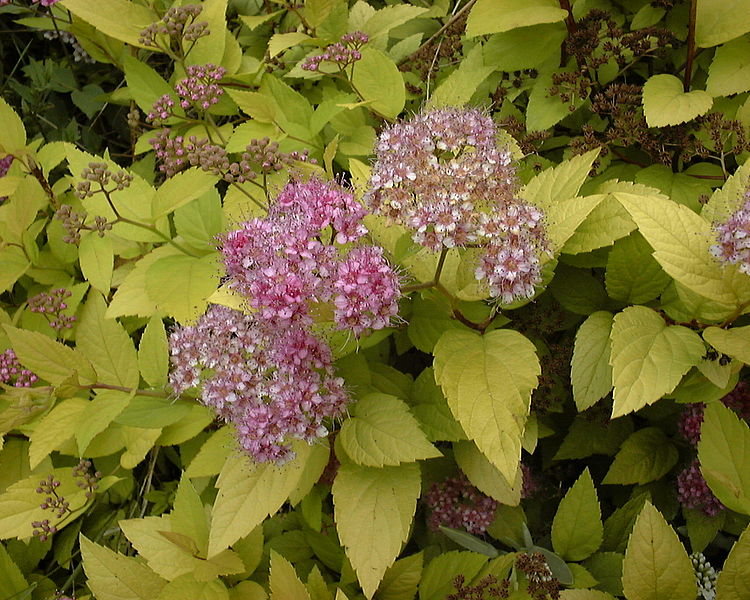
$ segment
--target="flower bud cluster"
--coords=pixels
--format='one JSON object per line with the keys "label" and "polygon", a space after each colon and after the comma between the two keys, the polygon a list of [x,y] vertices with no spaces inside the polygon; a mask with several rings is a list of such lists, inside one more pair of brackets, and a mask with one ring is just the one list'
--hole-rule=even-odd
{"label": "flower bud cluster", "polygon": [[710,516],[715,516],[725,508],[723,504],[715,497],[705,480],[700,470],[700,464],[697,458],[677,476],[677,495],[679,503],[684,507],[690,509],[702,510],[705,515]]}
{"label": "flower bud cluster", "polygon": [[[691,445],[696,446],[700,438],[701,432],[701,428],[704,418],[705,403],[690,403],[683,410],[678,423],[678,431]],[[721,402],[726,406],[734,411],[741,419],[750,420],[750,385],[745,381],[740,381],[730,393],[721,398]]]}
{"label": "flower bud cluster", "polygon": [[208,22],[204,21],[196,22],[197,17],[202,13],[202,5],[189,4],[182,6],[172,7],[165,13],[161,20],[148,26],[140,32],[139,43],[143,45],[157,48],[161,47],[158,41],[158,36],[167,36],[171,39],[168,47],[179,44],[180,38],[193,43],[203,36],[209,35]]}
{"label": "flower bud cluster", "polygon": [[750,187],[744,192],[743,203],[739,209],[731,215],[726,222],[714,224],[714,229],[718,243],[710,247],[712,254],[722,262],[730,264],[739,264],[739,269],[744,273],[750,276]]}
{"label": "flower bud cluster", "polygon": [[448,478],[440,482],[434,482],[425,497],[425,501],[431,512],[427,523],[433,531],[438,531],[441,525],[459,529],[464,529],[468,532],[477,535],[483,534],[492,522],[498,502],[492,498],[485,495],[469,482],[464,473],[459,476]]}
{"label": "flower bud cluster", "polygon": [[59,288],[48,293],[43,292],[29,299],[28,303],[30,312],[41,313],[46,317],[51,328],[59,332],[64,329],[71,329],[76,320],[76,316],[69,316],[61,313],[68,308],[64,300],[71,296],[71,292],[63,288]]}
{"label": "flower bud cluster", "polygon": [[[0,177],[6,176],[11,166],[14,159],[13,155],[8,155],[1,159],[0,160]],[[0,196],[0,205],[7,199],[7,196]]]}
{"label": "flower bud cluster", "polygon": [[361,56],[360,48],[369,41],[369,37],[361,31],[356,31],[342,36],[339,42],[326,47],[321,54],[316,55],[309,57],[302,63],[301,68],[310,71],[319,71],[320,63],[325,62],[334,63],[341,71],[346,67],[360,60]]}
{"label": "flower bud cluster", "polygon": [[60,30],[50,30],[43,33],[44,38],[49,40],[60,39],[62,42],[71,46],[73,50],[73,57],[75,62],[81,62],[90,64],[94,64],[96,62],[80,44],[75,36],[68,31]]}
{"label": "flower bud cluster", "polygon": [[92,466],[91,460],[81,459],[77,465],[72,470],[72,474],[73,478],[78,479],[77,484],[78,488],[86,490],[85,495],[87,499],[92,498],[95,492],[99,487],[98,483],[102,476],[102,472],[96,471],[93,474],[89,471]]}
{"label": "flower bud cluster", "polygon": [[376,159],[365,200],[371,210],[411,229],[413,241],[434,251],[449,248],[470,246],[483,248],[475,274],[477,279],[488,284],[491,296],[508,303],[534,294],[534,287],[541,279],[540,253],[547,251],[543,212],[537,208],[516,198],[515,172],[510,151],[498,148],[496,127],[492,119],[476,109],[442,108],[421,113],[410,121],[394,124],[382,132],[376,145]]}
{"label": "flower bud cluster", "polygon": [[175,86],[175,90],[180,98],[180,104],[183,109],[193,108],[197,110],[206,110],[218,102],[224,92],[217,82],[221,80],[226,73],[226,69],[209,63],[205,65],[192,65],[187,67],[187,77],[179,81]]}
{"label": "flower bud cluster", "polygon": [[[76,196],[81,199],[93,196],[93,195],[102,191],[110,192],[123,190],[131,185],[133,176],[126,171],[120,170],[114,173],[111,171],[107,163],[101,162],[90,162],[86,168],[81,172],[81,177],[84,181],[79,182],[76,188]],[[99,189],[91,189],[91,183],[99,183]],[[105,189],[109,183],[115,184],[113,188],[109,190]]]}
{"label": "flower bud cluster", "polygon": [[690,555],[691,562],[694,570],[696,582],[698,589],[698,600],[715,600],[716,596],[716,584],[718,577],[715,569],[701,552],[695,552]]}
{"label": "flower bud cluster", "polygon": [[19,362],[15,353],[11,348],[0,353],[0,383],[8,384],[17,387],[29,387],[39,379],[36,374],[29,370],[24,368]]}

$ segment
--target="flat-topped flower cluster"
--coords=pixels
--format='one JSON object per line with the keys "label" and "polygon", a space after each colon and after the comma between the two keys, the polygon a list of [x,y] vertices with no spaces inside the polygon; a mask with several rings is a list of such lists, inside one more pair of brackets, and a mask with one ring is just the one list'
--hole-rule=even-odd
{"label": "flat-topped flower cluster", "polygon": [[328,344],[314,333],[313,326],[328,305],[335,327],[358,336],[386,327],[398,312],[399,282],[397,274],[387,262],[381,248],[363,243],[367,230],[361,221],[366,212],[349,191],[337,184],[312,179],[305,182],[290,182],[280,193],[264,218],[254,218],[222,237],[222,251],[231,286],[246,299],[250,314],[221,306],[213,306],[196,325],[177,329],[170,337],[172,363],[171,384],[176,393],[201,386],[201,402],[215,409],[220,418],[235,425],[241,447],[257,462],[283,462],[293,457],[290,442],[295,438],[311,442],[328,434],[327,421],[344,415],[349,399],[343,380],[335,375],[332,352]]}

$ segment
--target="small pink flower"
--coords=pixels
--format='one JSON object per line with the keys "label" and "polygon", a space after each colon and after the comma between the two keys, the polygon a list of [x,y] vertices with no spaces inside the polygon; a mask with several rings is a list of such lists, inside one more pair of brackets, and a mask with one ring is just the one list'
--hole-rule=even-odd
{"label": "small pink flower", "polygon": [[483,534],[492,522],[498,502],[492,498],[485,495],[472,485],[464,475],[460,474],[456,477],[448,478],[440,482],[433,483],[424,500],[432,512],[428,518],[428,524],[433,531],[437,531],[441,525],[459,529],[464,529],[468,532],[477,535]]}
{"label": "small pink flower", "polygon": [[677,476],[677,494],[679,503],[685,508],[702,510],[708,516],[714,516],[725,509],[724,505],[716,498],[708,486],[700,470],[700,462],[696,459],[685,469]]}

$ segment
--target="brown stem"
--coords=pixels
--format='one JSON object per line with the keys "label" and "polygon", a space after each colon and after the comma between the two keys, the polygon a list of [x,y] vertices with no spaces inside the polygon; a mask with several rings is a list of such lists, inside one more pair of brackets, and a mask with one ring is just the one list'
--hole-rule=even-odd
{"label": "brown stem", "polygon": [[420,51],[429,46],[439,37],[468,10],[473,6],[476,0],[469,0],[469,2],[457,12],[434,34],[426,41],[422,44],[413,52],[397,63],[400,65],[412,60],[414,56],[418,54]]}
{"label": "brown stem", "polygon": [[684,91],[687,92],[690,90],[692,75],[693,62],[695,55],[695,34],[696,20],[697,4],[698,0],[691,0],[688,28],[687,45],[687,55],[684,74]]}
{"label": "brown stem", "polygon": [[[95,389],[102,389],[118,391],[129,393],[133,392],[133,389],[128,387],[99,383],[94,384],[78,386],[82,389],[94,390]],[[137,396],[145,396],[159,398],[168,398],[171,396],[164,392],[160,392],[149,390],[136,389],[135,392]]]}
{"label": "brown stem", "polygon": [[565,18],[566,27],[568,31],[569,36],[573,36],[577,31],[577,24],[573,16],[572,12],[572,8],[569,0],[559,0],[560,7],[568,13],[568,14]]}

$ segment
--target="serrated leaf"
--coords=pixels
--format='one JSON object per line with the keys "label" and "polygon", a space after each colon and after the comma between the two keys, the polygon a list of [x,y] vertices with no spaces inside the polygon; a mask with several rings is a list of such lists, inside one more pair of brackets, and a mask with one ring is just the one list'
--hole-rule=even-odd
{"label": "serrated leaf", "polygon": [[698,455],[703,476],[714,494],[724,505],[733,510],[750,516],[750,429],[746,423],[738,418],[736,414],[720,402],[712,402],[704,409],[704,420],[701,427],[701,438],[698,444]]}
{"label": "serrated leaf", "polygon": [[137,355],[132,339],[125,330],[116,320],[105,318],[107,306],[103,297],[99,293],[91,292],[83,309],[76,330],[76,340],[78,349],[89,359],[96,369],[100,381],[104,383],[118,385],[128,388],[137,388],[140,380]]}
{"label": "serrated leaf", "polygon": [[465,551],[453,551],[440,554],[431,561],[424,570],[422,579],[419,586],[419,600],[443,600],[451,593],[455,591],[453,583],[457,575],[463,575],[466,581],[472,581],[487,562],[487,557],[473,552]]}
{"label": "serrated leaf", "polygon": [[80,535],[80,544],[84,570],[87,578],[87,585],[98,600],[154,600],[167,582],[138,560],[114,552],[89,540],[85,536]]}
{"label": "serrated leaf", "polygon": [[42,378],[54,385],[60,385],[76,372],[81,385],[94,384],[97,380],[97,374],[91,364],[83,353],[55,341],[43,334],[4,325],[3,327],[20,362],[26,367]]}
{"label": "serrated leaf", "polygon": [[701,216],[708,221],[712,223],[723,222],[727,220],[733,213],[739,209],[744,202],[744,193],[747,188],[750,181],[750,161],[746,161],[725,181],[724,185],[714,191],[709,200],[703,207],[701,211]]}
{"label": "serrated leaf", "polygon": [[624,553],[629,537],[636,519],[640,513],[646,500],[650,498],[650,494],[641,494],[632,497],[622,506],[616,509],[604,522],[604,539],[602,545],[602,550]]}
{"label": "serrated leaf", "polygon": [[583,411],[592,406],[612,390],[612,368],[610,364],[611,346],[610,338],[613,321],[613,315],[606,311],[599,311],[591,314],[578,329],[575,340],[573,355],[571,362],[571,380],[574,400],[579,411]]}
{"label": "serrated leaf", "polygon": [[500,5],[494,0],[479,0],[472,9],[467,20],[466,35],[472,37],[507,31],[520,27],[524,27],[544,23],[552,23],[564,20],[568,14],[566,10],[561,9],[559,4],[553,0],[506,0]]}
{"label": "serrated leaf", "polygon": [[648,427],[639,430],[634,433],[623,443],[602,483],[607,484],[644,484],[659,479],[671,470],[678,460],[678,451],[671,443],[662,430],[656,427]]}
{"label": "serrated leaf", "polygon": [[695,38],[696,44],[700,49],[718,45],[738,37],[750,31],[750,17],[748,11],[749,6],[747,0],[702,0],[697,3],[696,15]]}
{"label": "serrated leaf", "polygon": [[404,81],[395,63],[386,54],[379,50],[365,46],[361,51],[362,58],[355,65],[352,83],[364,101],[370,101],[369,107],[380,114],[387,118],[396,118],[404,108],[405,100],[405,92]]}
{"label": "serrated leaf", "polygon": [[519,195],[526,200],[538,206],[546,212],[555,204],[575,198],[586,179],[599,153],[598,149],[572,158],[544,171],[529,181],[522,189]]}
{"label": "serrated leaf", "polygon": [[147,114],[151,111],[155,102],[165,95],[174,96],[174,90],[159,74],[142,60],[126,54],[123,58],[123,69],[129,92],[135,102],[142,111]]}
{"label": "serrated leaf", "polygon": [[0,543],[0,588],[6,596],[12,600],[17,598],[22,600],[29,596],[23,592],[30,594],[34,588],[30,587],[19,568],[13,560],[4,546]]}
{"label": "serrated leaf", "polygon": [[270,554],[270,570],[269,583],[271,594],[271,600],[310,600],[310,596],[307,591],[304,585],[297,575],[293,566],[283,556],[272,550]]}
{"label": "serrated leaf", "polygon": [[237,453],[230,454],[217,480],[218,494],[214,503],[212,514],[208,552],[208,557],[213,557],[236,541],[249,533],[268,516],[274,514],[282,505],[297,485],[313,452],[312,448],[304,443],[295,444],[296,458],[280,467],[274,464],[253,464],[247,456]]}
{"label": "serrated leaf", "polygon": [[340,468],[333,485],[333,495],[336,526],[339,538],[353,567],[366,598],[372,598],[385,572],[395,561],[408,535],[420,492],[420,472],[417,464],[407,464],[396,467],[375,468],[346,464]]}
{"label": "serrated leaf", "polygon": [[203,503],[189,478],[183,474],[177,489],[174,500],[173,510],[170,514],[172,531],[189,537],[196,543],[200,556],[205,556],[209,537],[209,523]]}
{"label": "serrated leaf", "polygon": [[[534,68],[542,64],[553,55],[559,55],[562,44],[567,36],[567,32],[564,23],[542,24],[518,28],[492,35],[484,45],[484,56],[485,64],[494,65],[498,71],[511,72],[517,70]],[[533,39],[537,42],[532,45],[525,42],[529,39]]]}
{"label": "serrated leaf", "polygon": [[695,600],[697,592],[692,564],[676,533],[668,524],[660,513],[650,502],[647,502],[637,519],[631,535],[623,564],[623,588],[625,596],[631,600]]}
{"label": "serrated leaf", "polygon": [[430,441],[456,441],[467,438],[458,422],[454,419],[444,395],[435,382],[433,367],[428,367],[417,377],[412,388],[410,404],[414,415]]}
{"label": "serrated leaf", "polygon": [[216,256],[213,254],[200,258],[185,255],[169,256],[157,260],[147,269],[145,283],[149,298],[166,314],[173,317],[183,325],[195,320],[204,312],[207,305],[207,298],[217,289],[219,276]]}
{"label": "serrated leaf", "polygon": [[391,566],[387,569],[379,586],[376,595],[376,600],[412,600],[416,594],[419,582],[421,578],[423,566],[423,554],[421,551],[417,553],[398,560]]}
{"label": "serrated leaf", "polygon": [[[584,103],[585,99],[581,99],[576,93],[567,101],[562,101],[559,95],[552,95],[549,90],[553,87],[552,73],[544,73],[534,80],[526,110],[526,129],[530,132],[548,130],[570,115]],[[570,72],[567,68],[564,72]]]}
{"label": "serrated leaf", "polygon": [[477,487],[480,491],[505,505],[514,506],[518,505],[521,499],[522,477],[520,466],[513,481],[514,485],[510,486],[498,469],[491,464],[471,441],[461,441],[453,443],[454,457],[459,467],[473,485]]}
{"label": "serrated leaf", "polygon": [[706,82],[706,91],[713,96],[727,96],[744,92],[750,90],[750,40],[746,37],[741,37],[721,46],[717,49],[709,69],[708,78]]}
{"label": "serrated leaf", "polygon": [[590,196],[578,197],[551,205],[547,210],[547,218],[548,222],[547,233],[551,249],[555,254],[559,253],[569,239],[573,236],[577,229],[606,197],[606,195],[599,194]]}
{"label": "serrated leaf", "polygon": [[212,476],[218,474],[221,470],[229,455],[234,449],[235,444],[234,431],[230,426],[225,426],[220,429],[212,433],[188,465],[186,471],[186,475],[192,478]]}
{"label": "serrated leaf", "polygon": [[82,238],[79,247],[79,260],[82,273],[91,286],[105,295],[109,294],[114,262],[114,256],[111,239],[107,237],[101,237],[93,232]]}
{"label": "serrated leaf", "polygon": [[52,410],[36,423],[34,431],[29,435],[31,444],[29,450],[29,465],[33,469],[55,450],[60,449],[67,441],[73,437],[77,425],[82,414],[87,407],[89,402],[81,398],[73,397],[58,403]]}
{"label": "serrated leaf", "polygon": [[5,99],[0,98],[0,120],[3,124],[2,133],[0,133],[0,149],[3,154],[11,154],[22,150],[26,143],[26,133],[23,123],[18,115]]}
{"label": "serrated leaf", "polygon": [[434,365],[436,381],[443,389],[454,417],[491,463],[498,468],[508,482],[514,481],[520,457],[522,436],[530,405],[531,391],[536,387],[540,368],[534,345],[519,332],[508,330],[495,330],[481,336],[472,332],[456,330],[445,332],[436,345]]}
{"label": "serrated leaf", "polygon": [[152,218],[156,219],[165,216],[176,209],[203,195],[213,188],[218,179],[218,177],[197,167],[193,167],[168,178],[157,190],[152,209]]}
{"label": "serrated leaf", "polygon": [[83,412],[80,421],[75,428],[75,436],[80,456],[84,456],[89,445],[94,438],[108,427],[129,403],[134,395],[115,390],[97,390],[96,395]]}
{"label": "serrated leaf", "polygon": [[608,257],[605,281],[607,291],[610,297],[631,304],[644,304],[658,297],[671,281],[670,277],[666,274],[652,256],[652,249],[640,234],[635,233],[616,242]]}
{"label": "serrated leaf", "polygon": [[586,458],[595,454],[613,455],[617,452],[621,445],[633,432],[634,427],[631,418],[621,418],[609,421],[603,423],[589,420],[586,415],[579,415],[568,429],[562,444],[555,455],[554,460],[565,460]]}
{"label": "serrated leaf", "polygon": [[4,268],[0,272],[0,293],[10,289],[15,283],[28,269],[32,265],[26,257],[23,250],[15,246],[6,246],[0,250],[0,261]]}
{"label": "serrated leaf", "polygon": [[676,325],[668,326],[660,315],[651,309],[641,306],[632,306],[615,316],[611,334],[612,349],[611,359],[614,393],[613,418],[635,411],[654,402],[674,389],[688,370],[699,363],[705,351],[705,346],[697,333],[685,327]]}
{"label": "serrated leaf", "polygon": [[658,74],[649,78],[643,86],[642,99],[645,117],[649,127],[663,127],[683,123],[691,120],[708,112],[713,104],[713,99],[711,95],[701,90],[696,90],[689,92],[684,92],[682,83],[675,75],[665,74]]}
{"label": "serrated leaf", "polygon": [[230,88],[226,91],[243,112],[253,118],[253,120],[263,123],[273,123],[276,117],[277,109],[274,99],[268,95],[256,92],[252,92],[241,90],[235,90]]}
{"label": "serrated leaf", "polygon": [[578,254],[588,252],[611,245],[616,240],[626,236],[634,230],[636,226],[629,214],[613,194],[607,194],[591,212],[566,242],[561,251],[566,254]]}
{"label": "serrated leaf", "polygon": [[142,334],[138,350],[138,364],[141,375],[146,382],[153,387],[160,388],[166,387],[169,367],[169,350],[165,327],[161,317],[152,317],[147,324]]}
{"label": "serrated leaf", "polygon": [[703,339],[718,351],[741,361],[746,364],[750,364],[750,326],[746,326],[727,329],[722,329],[718,327],[709,327],[703,331]]}
{"label": "serrated leaf", "polygon": [[716,597],[722,600],[743,600],[750,597],[750,527],[748,527],[734,544],[725,561],[716,583]]}
{"label": "serrated leaf", "polygon": [[694,552],[703,552],[708,545],[714,540],[717,534],[723,527],[726,520],[727,511],[720,511],[718,514],[711,516],[706,515],[702,509],[690,509],[682,506],[682,513],[685,519],[691,550]]}
{"label": "serrated leaf", "polygon": [[579,561],[588,557],[599,549],[603,538],[603,528],[599,503],[596,490],[587,467],[582,474],[561,500],[552,524],[552,541],[554,550],[563,558],[570,561]]}
{"label": "serrated leaf", "polygon": [[615,552],[598,552],[587,559],[583,564],[597,581],[596,588],[600,590],[616,596],[622,596],[622,569],[623,555]]}
{"label": "serrated leaf", "polygon": [[343,423],[339,435],[343,447],[349,457],[358,464],[368,466],[396,465],[407,462],[438,457],[442,454],[430,444],[413,416],[404,402],[393,396],[379,393],[370,393],[359,399],[350,409],[350,418]]}
{"label": "serrated leaf", "polygon": [[561,591],[559,596],[560,600],[616,600],[615,597],[608,593],[603,591],[588,589],[567,589],[562,591]]}
{"label": "serrated leaf", "polygon": [[230,595],[224,584],[221,580],[202,581],[189,574],[185,574],[179,578],[166,584],[159,594],[154,600],[185,600],[187,597],[191,600],[230,600]]}
{"label": "serrated leaf", "polygon": [[483,61],[483,49],[481,44],[478,44],[467,53],[457,69],[444,79],[429,98],[427,102],[427,108],[450,106],[460,106],[466,104],[486,78],[497,68],[493,65],[486,66]]}

